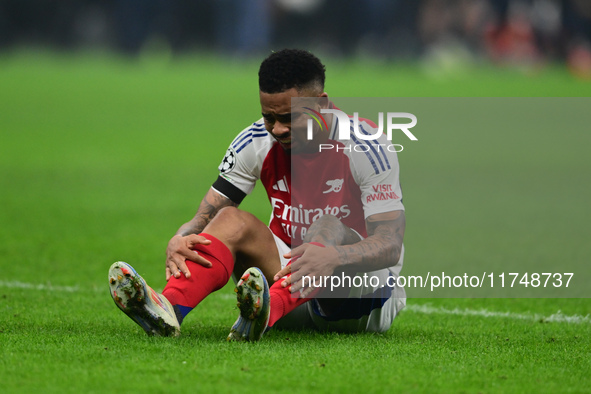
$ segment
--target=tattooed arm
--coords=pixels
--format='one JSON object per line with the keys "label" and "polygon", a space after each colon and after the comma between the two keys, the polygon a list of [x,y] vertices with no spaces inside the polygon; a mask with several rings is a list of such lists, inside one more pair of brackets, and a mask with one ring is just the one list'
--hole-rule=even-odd
{"label": "tattooed arm", "polygon": [[186,258],[187,259],[208,267],[212,264],[199,255],[193,248],[196,244],[208,244],[211,242],[204,237],[196,235],[202,232],[206,225],[210,222],[220,209],[229,206],[239,206],[229,199],[210,188],[201,202],[197,212],[192,220],[182,225],[169,242],[166,253],[166,280],[168,281],[171,276],[180,277],[182,272],[187,278],[191,275],[185,263]]}
{"label": "tattooed arm", "polygon": [[400,258],[405,227],[405,218],[404,211],[400,210],[373,215],[366,220],[368,237],[362,240],[352,230],[345,226],[338,220],[325,221],[319,228],[314,229],[310,238],[306,239],[306,242],[319,242],[326,246],[324,248],[308,243],[301,245],[284,257],[301,256],[275,275],[275,282],[289,273],[293,274],[283,282],[284,286],[292,285],[292,292],[298,291],[302,284],[300,280],[302,276],[315,277],[322,277],[326,275],[331,275],[338,270],[358,272],[367,272],[394,266]]}
{"label": "tattooed arm", "polygon": [[372,271],[392,266],[396,264],[400,258],[405,228],[405,218],[404,211],[400,210],[373,215],[366,219],[366,225],[368,233],[368,238],[354,244],[335,247],[338,253],[342,268],[355,268],[362,272]]}
{"label": "tattooed arm", "polygon": [[229,206],[237,207],[239,205],[215,191],[212,187],[209,190],[201,202],[197,212],[193,219],[190,222],[186,223],[180,227],[176,234],[177,235],[185,236],[193,234],[198,234],[202,232],[206,225],[210,222],[220,209]]}

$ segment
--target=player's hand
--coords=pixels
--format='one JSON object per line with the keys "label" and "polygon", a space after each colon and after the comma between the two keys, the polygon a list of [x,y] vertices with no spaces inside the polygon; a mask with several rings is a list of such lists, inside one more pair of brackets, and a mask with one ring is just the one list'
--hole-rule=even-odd
{"label": "player's hand", "polygon": [[[281,283],[282,287],[289,287],[292,294],[300,291],[300,297],[308,297],[319,288],[309,287],[310,283],[320,283],[320,277],[329,276],[333,274],[336,268],[340,265],[340,261],[338,253],[334,247],[323,247],[312,244],[303,244],[283,256],[292,259],[290,264],[278,272],[274,277],[275,281],[281,280],[284,276],[291,274],[291,276],[283,279]],[[307,276],[306,283],[306,287],[303,287],[302,277]]]}
{"label": "player's hand", "polygon": [[166,278],[167,282],[173,275],[176,278],[180,278],[182,272],[185,277],[190,278],[191,274],[185,262],[187,260],[200,264],[205,267],[211,267],[212,265],[209,261],[199,255],[197,251],[193,250],[196,245],[208,245],[212,242],[203,236],[192,234],[187,236],[176,235],[169,241],[166,253],[167,254],[166,263]]}

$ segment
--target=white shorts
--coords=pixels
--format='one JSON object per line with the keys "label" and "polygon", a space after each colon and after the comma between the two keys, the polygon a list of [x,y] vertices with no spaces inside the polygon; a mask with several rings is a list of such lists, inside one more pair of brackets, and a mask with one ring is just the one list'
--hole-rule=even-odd
{"label": "white shorts", "polygon": [[[389,329],[395,317],[406,306],[406,297],[404,288],[387,286],[389,276],[397,277],[403,262],[404,250],[403,246],[398,264],[394,267],[363,273],[355,274],[359,276],[377,277],[377,280],[370,281],[364,280],[363,286],[351,287],[348,298],[342,299],[342,303],[328,315],[322,310],[323,299],[314,299],[301,305],[277,322],[274,326],[278,328],[299,329],[306,328],[344,332],[384,332]],[[290,260],[283,258],[283,254],[289,252],[290,248],[278,237],[273,234],[283,269]],[[327,299],[327,302],[339,302],[333,299]],[[376,286],[373,286],[368,282],[372,282]]]}

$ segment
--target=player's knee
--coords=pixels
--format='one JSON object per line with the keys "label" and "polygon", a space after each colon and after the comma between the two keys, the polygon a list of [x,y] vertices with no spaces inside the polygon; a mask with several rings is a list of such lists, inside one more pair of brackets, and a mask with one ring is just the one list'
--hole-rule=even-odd
{"label": "player's knee", "polygon": [[315,235],[319,232],[329,230],[332,234],[343,230],[344,226],[341,222],[336,216],[328,214],[329,215],[324,215],[315,220],[309,228],[306,234],[305,241],[310,242]]}
{"label": "player's knee", "polygon": [[222,232],[225,234],[238,232],[244,227],[242,211],[235,207],[224,207],[218,211],[214,218],[206,228],[206,232]]}
{"label": "player's knee", "polygon": [[257,220],[255,216],[249,213],[234,207],[223,207],[216,215],[214,219],[210,224],[212,229],[215,225],[215,231],[223,233],[228,238],[228,242],[234,242],[232,243],[240,242],[243,238],[247,237],[251,229],[255,225],[254,221]]}
{"label": "player's knee", "polygon": [[344,226],[340,220],[335,216],[331,214],[327,214],[320,217],[316,220],[314,222],[311,227],[315,226],[328,227],[339,227]]}
{"label": "player's knee", "polygon": [[232,220],[239,217],[241,212],[241,210],[237,208],[232,206],[228,206],[228,207],[221,208],[216,215],[215,218],[219,220]]}
{"label": "player's knee", "polygon": [[249,214],[235,207],[229,206],[230,207],[225,207],[219,210],[214,219],[217,225],[226,228],[231,228],[237,230],[243,228],[249,220]]}
{"label": "player's knee", "polygon": [[304,240],[306,242],[312,242],[314,241],[332,245],[345,245],[354,243],[360,241],[359,235],[341,222],[341,220],[334,215],[328,214],[320,217],[309,227]]}

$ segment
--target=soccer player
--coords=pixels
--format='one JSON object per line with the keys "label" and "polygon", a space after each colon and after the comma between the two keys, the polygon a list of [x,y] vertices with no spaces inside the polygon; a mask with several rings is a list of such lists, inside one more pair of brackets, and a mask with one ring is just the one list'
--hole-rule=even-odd
{"label": "soccer player", "polygon": [[[129,264],[115,262],[108,271],[111,294],[117,306],[151,335],[178,335],[183,318],[208,295],[224,286],[232,275],[237,282],[236,290],[240,315],[229,333],[228,340],[259,340],[270,327],[305,327],[352,332],[386,332],[406,301],[404,289],[396,287],[390,279],[398,277],[403,261],[403,241],[405,219],[396,153],[377,147],[380,141],[360,140],[353,136],[350,140],[339,140],[337,115],[324,114],[324,124],[314,125],[312,136],[295,129],[305,121],[304,112],[292,109],[292,98],[311,98],[309,110],[318,113],[321,108],[336,109],[324,90],[325,66],[312,54],[304,50],[287,49],[270,54],[262,63],[259,70],[259,94],[262,118],[246,127],[231,143],[219,167],[220,175],[204,197],[193,219],[181,226],[167,246],[166,273],[167,283],[161,295],[156,293]],[[253,215],[238,208],[239,204],[253,189],[258,179],[264,185],[273,209],[269,226]],[[333,297],[326,287],[304,279],[328,278],[332,276],[366,278],[362,285],[345,287]],[[359,119],[360,129],[366,132],[375,126],[371,122]],[[341,148],[319,152],[320,143]],[[351,149],[352,144],[360,145],[363,149]]]}

